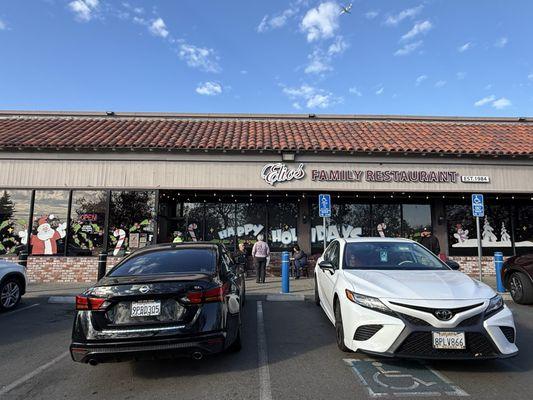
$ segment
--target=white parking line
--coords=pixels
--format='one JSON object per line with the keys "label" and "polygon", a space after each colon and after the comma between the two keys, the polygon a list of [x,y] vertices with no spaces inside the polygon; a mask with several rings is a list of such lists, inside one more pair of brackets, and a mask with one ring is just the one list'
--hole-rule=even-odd
{"label": "white parking line", "polygon": [[66,351],[50,361],[42,365],[31,372],[16,380],[10,384],[1,388],[0,389],[0,396],[6,394],[12,390],[26,382],[58,362],[70,354]]}
{"label": "white parking line", "polygon": [[262,301],[257,301],[257,325],[258,347],[258,360],[259,380],[260,400],[272,400],[271,385],[268,361],[268,357],[266,337],[263,315],[263,310]]}
{"label": "white parking line", "polygon": [[22,311],[33,308],[40,305],[40,303],[36,303],[25,307],[15,309],[15,310],[8,312],[4,314],[0,314],[0,316],[6,316],[14,314],[19,312]]}

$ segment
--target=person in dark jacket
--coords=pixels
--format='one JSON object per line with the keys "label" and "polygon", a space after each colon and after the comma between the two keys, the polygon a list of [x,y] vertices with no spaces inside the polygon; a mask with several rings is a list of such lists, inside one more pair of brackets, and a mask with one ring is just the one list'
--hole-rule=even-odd
{"label": "person in dark jacket", "polygon": [[303,250],[302,251],[297,243],[293,248],[293,263],[295,270],[295,279],[299,279],[301,275],[301,270],[305,267],[306,267],[308,263],[307,256]]}
{"label": "person in dark jacket", "polygon": [[421,233],[421,237],[419,241],[419,243],[438,256],[440,253],[440,245],[439,241],[436,237],[432,235],[432,232],[430,228],[425,227],[422,231]]}

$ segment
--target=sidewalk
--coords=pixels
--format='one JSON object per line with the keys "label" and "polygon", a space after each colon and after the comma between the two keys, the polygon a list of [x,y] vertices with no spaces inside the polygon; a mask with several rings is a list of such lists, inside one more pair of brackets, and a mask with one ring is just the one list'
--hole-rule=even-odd
{"label": "sidewalk", "polygon": [[[74,296],[82,292],[92,284],[84,283],[71,283],[67,284],[57,283],[29,283],[25,297],[62,296]],[[264,284],[257,284],[254,276],[246,278],[246,293],[251,296],[262,296],[277,295],[281,293],[281,277],[267,277]],[[314,295],[314,282],[313,278],[302,278],[298,280],[291,278],[289,282],[290,286],[290,293],[297,295],[303,296],[307,299],[311,299]],[[496,278],[493,276],[483,277],[483,282],[496,290]],[[504,300],[511,300],[510,293],[503,293]]]}

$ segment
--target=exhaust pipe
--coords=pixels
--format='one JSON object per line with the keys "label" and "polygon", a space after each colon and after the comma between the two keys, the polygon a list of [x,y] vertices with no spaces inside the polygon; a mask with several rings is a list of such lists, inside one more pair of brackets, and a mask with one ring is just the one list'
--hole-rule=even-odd
{"label": "exhaust pipe", "polygon": [[200,352],[196,352],[192,353],[192,358],[195,360],[201,360],[203,358],[203,354]]}
{"label": "exhaust pipe", "polygon": [[92,366],[94,366],[98,365],[98,361],[95,359],[89,359],[88,364]]}

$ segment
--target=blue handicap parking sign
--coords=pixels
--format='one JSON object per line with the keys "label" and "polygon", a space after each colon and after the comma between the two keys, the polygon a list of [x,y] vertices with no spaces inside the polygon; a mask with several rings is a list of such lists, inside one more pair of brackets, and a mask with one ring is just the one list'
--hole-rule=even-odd
{"label": "blue handicap parking sign", "polygon": [[318,199],[319,203],[319,217],[331,217],[331,196],[328,194],[320,194]]}
{"label": "blue handicap parking sign", "polygon": [[483,194],[472,194],[472,213],[474,217],[483,217],[484,215],[484,199]]}

